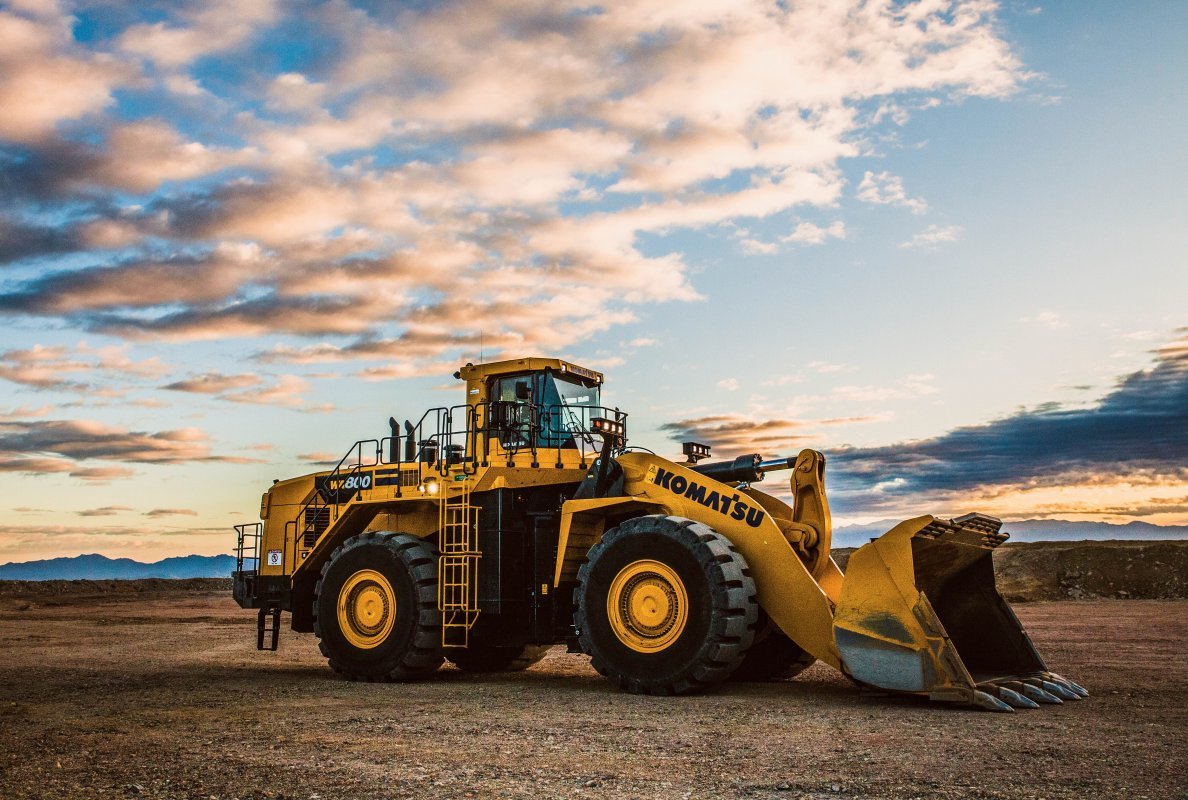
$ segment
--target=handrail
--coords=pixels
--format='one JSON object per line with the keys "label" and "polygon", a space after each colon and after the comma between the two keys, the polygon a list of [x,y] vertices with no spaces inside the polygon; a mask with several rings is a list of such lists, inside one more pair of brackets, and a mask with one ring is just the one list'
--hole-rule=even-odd
{"label": "handrail", "polygon": [[[407,422],[405,434],[356,441],[325,476],[315,481],[313,493],[297,512],[295,518],[285,523],[284,567],[287,574],[290,552],[293,565],[297,564],[299,536],[303,525],[308,529],[308,511],[326,508],[328,527],[338,519],[341,507],[350,503],[362,489],[350,489],[346,500],[342,496],[349,478],[367,468],[395,465],[400,473],[405,463],[427,463],[430,451],[434,468],[444,477],[457,464],[464,474],[471,475],[488,462],[490,437],[498,437],[511,465],[521,452],[530,452],[533,467],[539,466],[539,451],[556,452],[556,467],[562,467],[562,450],[577,449],[584,469],[590,456],[598,454],[599,446],[588,421],[595,416],[609,417],[626,426],[627,413],[611,407],[559,404],[541,406],[530,402],[508,401],[484,401],[426,410],[415,426]],[[516,428],[493,424],[491,410],[496,404],[519,409],[517,416],[523,415]],[[448,448],[456,444],[457,437],[463,437],[460,457],[456,461]],[[396,494],[401,497],[402,481],[396,481]],[[415,455],[412,462],[404,456],[410,451]],[[460,426],[455,425],[460,411],[463,418]],[[480,411],[483,416],[483,425],[477,424]],[[426,436],[430,421],[435,429]],[[506,435],[518,430],[516,437]]]}
{"label": "handrail", "polygon": [[[254,523],[245,523],[233,525],[237,533],[236,558],[236,572],[243,572],[244,560],[249,559],[255,563],[254,571],[258,573],[260,569],[260,550],[263,525],[259,522]],[[245,556],[250,543],[250,555]]]}

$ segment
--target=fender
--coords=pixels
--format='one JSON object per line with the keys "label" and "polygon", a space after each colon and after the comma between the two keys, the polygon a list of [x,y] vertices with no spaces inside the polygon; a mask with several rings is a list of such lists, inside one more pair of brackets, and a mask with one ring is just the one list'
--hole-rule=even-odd
{"label": "fender", "polygon": [[554,586],[558,586],[563,580],[576,580],[577,571],[586,558],[588,551],[603,536],[608,518],[664,513],[665,509],[658,503],[647,499],[628,497],[595,498],[565,501],[562,513],[555,571]]}
{"label": "fender", "polygon": [[793,510],[775,498],[754,488],[742,489],[715,480],[688,467],[648,453],[628,451],[617,458],[626,475],[624,490],[635,502],[655,504],[665,513],[703,522],[731,541],[748,563],[757,586],[759,603],[785,634],[813,656],[840,670],[842,662],[833,637],[833,594],[841,588],[841,574],[826,552],[818,568],[821,579],[815,578],[795,546],[803,544],[808,526],[793,523]]}

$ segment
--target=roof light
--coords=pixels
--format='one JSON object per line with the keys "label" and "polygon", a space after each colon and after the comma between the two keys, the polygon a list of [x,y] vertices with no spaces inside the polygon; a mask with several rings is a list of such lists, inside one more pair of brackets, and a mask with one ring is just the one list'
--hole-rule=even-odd
{"label": "roof light", "polygon": [[595,417],[590,420],[591,431],[605,436],[620,437],[624,435],[625,427],[622,422],[611,420],[607,418]]}

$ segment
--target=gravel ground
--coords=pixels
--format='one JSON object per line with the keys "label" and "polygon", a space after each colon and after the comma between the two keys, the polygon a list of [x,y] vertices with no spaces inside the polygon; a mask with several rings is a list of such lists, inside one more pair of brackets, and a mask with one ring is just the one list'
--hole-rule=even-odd
{"label": "gravel ground", "polygon": [[1015,608],[1052,668],[1087,686],[1094,695],[1086,701],[1008,715],[957,709],[908,698],[865,696],[829,669],[818,664],[791,683],[730,685],[706,696],[644,699],[615,692],[580,657],[557,649],[528,672],[479,677],[447,668],[427,682],[402,685],[352,684],[334,677],[318,654],[314,637],[285,631],[278,654],[254,651],[254,614],[238,609],[226,594],[193,589],[129,594],[5,594],[0,601],[0,798],[376,798],[416,797],[729,798],[1188,798],[1188,658],[1188,601],[1097,600],[1021,604]]}

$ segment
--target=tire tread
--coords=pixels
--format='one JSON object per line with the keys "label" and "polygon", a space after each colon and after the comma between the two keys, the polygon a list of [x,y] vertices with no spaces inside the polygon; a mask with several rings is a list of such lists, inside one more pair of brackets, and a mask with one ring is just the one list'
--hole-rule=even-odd
{"label": "tire tread", "polygon": [[[609,531],[593,546],[578,573],[578,585],[574,593],[575,621],[580,649],[591,657],[592,667],[621,689],[634,694],[671,695],[697,692],[724,681],[741,664],[754,636],[758,621],[757,591],[745,559],[726,538],[703,523],[675,516],[644,516],[627,520]],[[608,549],[625,537],[637,535],[645,531],[678,541],[695,557],[709,580],[712,609],[710,629],[696,656],[675,680],[661,680],[623,674],[604,658],[590,636],[584,593],[593,567]]]}
{"label": "tire tread", "polygon": [[[437,606],[437,580],[435,552],[431,543],[407,534],[392,532],[365,532],[348,539],[336,548],[321,569],[313,597],[313,626],[321,654],[327,658],[331,668],[351,680],[370,682],[400,682],[421,678],[437,670],[444,660],[440,643],[441,618]],[[337,658],[325,642],[322,622],[318,610],[323,584],[332,565],[345,554],[357,548],[377,544],[391,551],[408,572],[416,595],[417,616],[409,646],[392,668],[381,674],[366,674],[354,671]]]}

